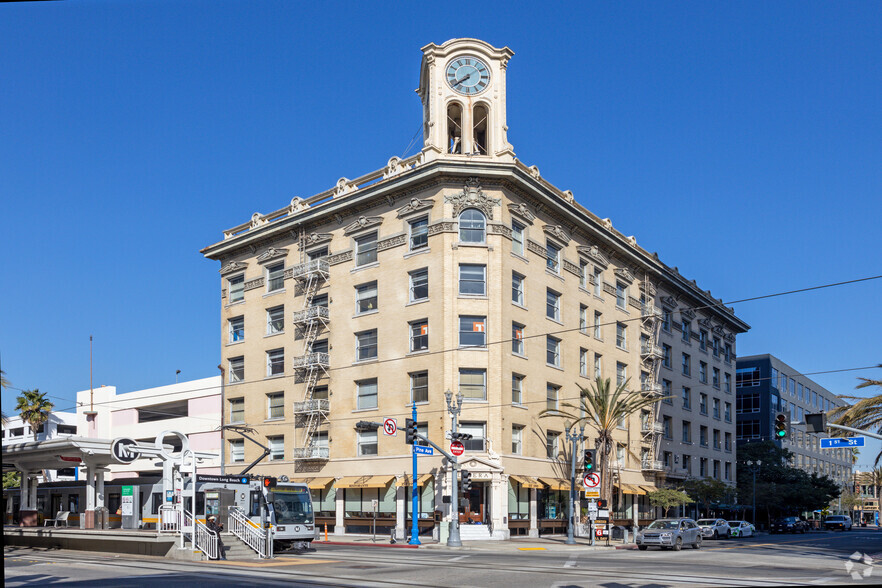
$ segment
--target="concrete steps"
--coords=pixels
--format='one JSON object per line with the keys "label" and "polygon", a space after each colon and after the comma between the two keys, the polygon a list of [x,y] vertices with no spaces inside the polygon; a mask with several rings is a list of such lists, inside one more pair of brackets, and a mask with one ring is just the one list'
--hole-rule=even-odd
{"label": "concrete steps", "polygon": [[245,560],[258,559],[257,553],[231,532],[225,532],[221,534],[221,539],[225,547],[224,552],[227,559],[234,560]]}
{"label": "concrete steps", "polygon": [[480,525],[460,524],[460,537],[462,541],[490,540],[492,539],[488,525]]}

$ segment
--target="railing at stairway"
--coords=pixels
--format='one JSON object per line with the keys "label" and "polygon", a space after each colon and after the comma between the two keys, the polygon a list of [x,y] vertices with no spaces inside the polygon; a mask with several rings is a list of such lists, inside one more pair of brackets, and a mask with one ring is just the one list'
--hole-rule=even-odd
{"label": "railing at stairway", "polygon": [[[184,523],[182,531],[186,538],[190,539],[194,548],[203,552],[208,558],[213,560],[218,558],[218,552],[219,546],[217,533],[213,532],[204,524],[200,522],[188,511],[184,511]],[[192,528],[192,534],[186,531],[187,528]]]}
{"label": "railing at stairway", "polygon": [[257,553],[259,558],[264,559],[269,559],[273,558],[273,552],[272,537],[269,531],[257,528],[251,522],[242,510],[236,507],[230,507],[229,514],[230,531]]}
{"label": "railing at stairway", "polygon": [[176,506],[172,505],[161,505],[159,511],[159,521],[158,530],[160,534],[165,533],[177,533],[180,529],[180,512]]}

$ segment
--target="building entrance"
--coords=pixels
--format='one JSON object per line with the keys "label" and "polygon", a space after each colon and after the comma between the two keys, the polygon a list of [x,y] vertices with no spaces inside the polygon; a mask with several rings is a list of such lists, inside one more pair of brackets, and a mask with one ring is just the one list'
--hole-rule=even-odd
{"label": "building entrance", "polygon": [[488,497],[489,499],[489,491],[485,482],[472,482],[472,486],[469,492],[464,495],[459,505],[460,523],[471,524],[477,523],[484,524],[488,523],[490,517]]}

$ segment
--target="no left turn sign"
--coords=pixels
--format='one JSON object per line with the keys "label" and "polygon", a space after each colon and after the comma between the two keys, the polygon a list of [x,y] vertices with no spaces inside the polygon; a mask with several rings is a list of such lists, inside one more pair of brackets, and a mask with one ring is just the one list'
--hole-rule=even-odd
{"label": "no left turn sign", "polygon": [[384,434],[390,436],[397,436],[397,423],[396,419],[392,418],[385,418],[383,424]]}
{"label": "no left turn sign", "polygon": [[593,489],[600,487],[600,475],[596,473],[587,473],[583,478],[583,483],[586,488]]}

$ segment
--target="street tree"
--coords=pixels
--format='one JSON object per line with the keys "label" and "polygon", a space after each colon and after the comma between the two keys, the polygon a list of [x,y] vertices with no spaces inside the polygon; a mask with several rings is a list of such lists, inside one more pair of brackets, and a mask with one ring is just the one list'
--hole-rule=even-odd
{"label": "street tree", "polygon": [[712,503],[719,502],[725,497],[733,491],[732,487],[724,482],[713,478],[689,478],[684,481],[682,485],[685,492],[690,496],[694,496],[704,508],[705,516],[709,516],[710,507]]}
{"label": "street tree", "polygon": [[669,509],[675,506],[686,505],[694,502],[692,498],[683,491],[670,488],[661,488],[647,494],[647,498],[652,506],[659,507],[664,510],[664,516],[667,518]]}
{"label": "street tree", "polygon": [[612,496],[612,481],[610,473],[610,455],[615,447],[613,433],[620,423],[625,421],[634,414],[658,402],[663,399],[642,396],[639,392],[628,390],[629,379],[614,387],[610,379],[597,377],[588,388],[580,386],[579,404],[561,403],[562,410],[552,409],[543,410],[540,414],[540,418],[564,418],[573,422],[576,427],[585,425],[595,432],[594,445],[597,455],[598,466],[597,470],[601,477],[600,497],[611,502]]}
{"label": "street tree", "polygon": [[[0,389],[5,388],[11,387],[11,382],[7,379],[6,374],[3,370],[0,370]],[[4,425],[7,423],[9,419],[5,412],[0,411],[0,419]]]}
{"label": "street tree", "polygon": [[37,389],[25,390],[17,399],[16,409],[23,421],[28,422],[34,435],[34,440],[37,441],[37,431],[39,426],[47,422],[54,405],[46,396]]}
{"label": "street tree", "polygon": [[20,487],[21,480],[21,476],[20,472],[14,471],[16,472],[9,471],[11,472],[3,472],[3,489],[12,488],[16,488]]}

